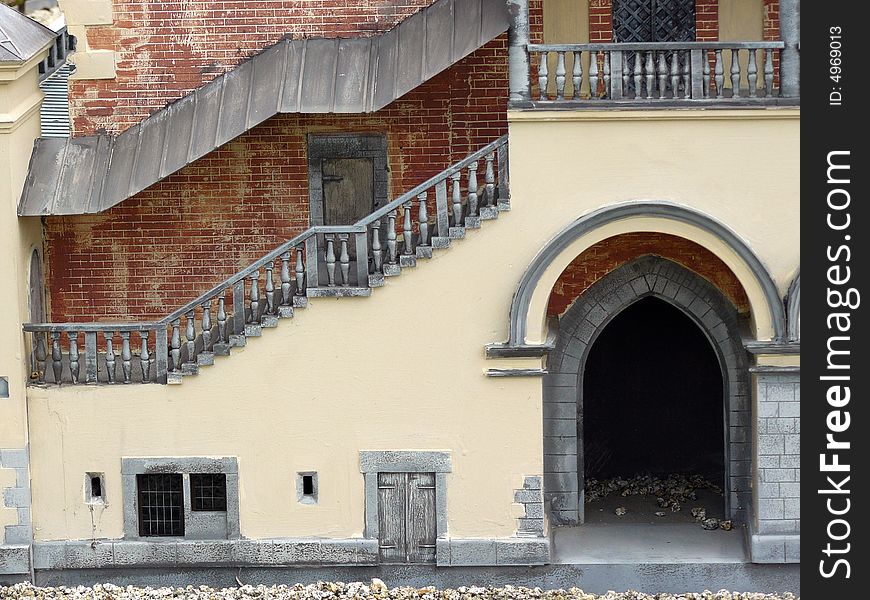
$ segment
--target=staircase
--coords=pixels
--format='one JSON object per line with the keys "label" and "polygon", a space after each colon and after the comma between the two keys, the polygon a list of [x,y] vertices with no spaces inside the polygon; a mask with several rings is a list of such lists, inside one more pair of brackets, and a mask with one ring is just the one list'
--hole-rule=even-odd
{"label": "staircase", "polygon": [[233,348],[246,346],[250,337],[254,339],[306,307],[312,298],[368,296],[389,279],[433,256],[434,252],[464,238],[467,229],[480,228],[483,221],[496,219],[502,211],[509,210],[509,172],[507,136],[503,136],[414,188],[350,226],[315,226],[292,238],[195,299],[162,318],[151,322],[55,323],[27,323],[22,329],[32,335],[32,384],[56,385],[142,383],[181,384],[185,377],[198,375],[203,368],[213,365],[215,356],[229,356]]}

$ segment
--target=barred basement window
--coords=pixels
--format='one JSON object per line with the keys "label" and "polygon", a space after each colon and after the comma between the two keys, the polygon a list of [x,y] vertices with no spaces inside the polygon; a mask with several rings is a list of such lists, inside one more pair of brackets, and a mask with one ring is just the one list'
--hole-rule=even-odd
{"label": "barred basement window", "polygon": [[139,515],[139,535],[143,537],[166,536],[184,536],[184,505],[183,482],[181,474],[140,474],[136,476]]}
{"label": "barred basement window", "polygon": [[220,473],[218,474],[190,474],[191,502],[191,509],[194,511],[227,511],[226,476],[225,474]]}

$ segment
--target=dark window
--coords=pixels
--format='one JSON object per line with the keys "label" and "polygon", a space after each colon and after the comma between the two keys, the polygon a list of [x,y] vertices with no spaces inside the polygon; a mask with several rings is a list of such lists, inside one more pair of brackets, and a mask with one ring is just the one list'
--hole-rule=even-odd
{"label": "dark window", "polygon": [[621,43],[644,42],[672,42],[695,41],[695,0],[614,0],[612,7],[614,37],[615,41]]}
{"label": "dark window", "polygon": [[314,479],[313,475],[303,475],[303,495],[314,495],[315,492],[314,487]]}
{"label": "dark window", "polygon": [[226,474],[190,474],[191,494],[191,509],[194,511],[227,511],[226,488]]}
{"label": "dark window", "polygon": [[98,476],[91,476],[90,480],[91,488],[91,499],[101,499],[103,495],[101,478]]}
{"label": "dark window", "polygon": [[183,497],[183,483],[181,474],[138,474],[137,479],[139,514],[139,534],[144,537],[159,536],[184,536]]}

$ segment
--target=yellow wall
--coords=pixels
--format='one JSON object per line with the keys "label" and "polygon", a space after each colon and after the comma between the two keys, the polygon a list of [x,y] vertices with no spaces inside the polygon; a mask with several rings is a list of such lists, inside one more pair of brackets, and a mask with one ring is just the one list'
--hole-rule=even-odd
{"label": "yellow wall", "polygon": [[[451,537],[506,537],[516,531],[517,508],[511,497],[524,476],[542,473],[541,380],[536,378],[485,378],[486,368],[535,366],[535,359],[485,361],[483,345],[506,340],[510,300],[527,265],[546,242],[578,217],[607,204],[639,199],[667,200],[696,208],[731,227],[757,254],[772,273],[783,295],[798,262],[798,110],[775,109],[739,111],[618,111],[511,113],[512,211],[398,278],[366,299],[316,299],[292,321],[286,321],[179,386],[139,386],[30,388],[35,536],[40,540],[122,536],[120,464],[123,456],[230,455],[239,456],[242,536],[252,537],[295,536],[360,537],[363,527],[363,479],[357,466],[360,449],[451,450],[454,470],[448,477],[448,516]],[[720,255],[745,281],[754,309],[763,310],[763,297],[737,256],[707,233],[660,220],[641,219],[613,224],[595,234],[604,237],[618,230],[667,230],[696,240]],[[84,472],[106,472],[109,507],[93,520],[83,501]],[[320,502],[313,507],[295,502],[294,474],[308,469],[319,472]],[[542,322],[548,288],[535,294],[530,323]],[[761,340],[770,336],[770,320],[755,318]],[[544,276],[556,278],[560,268]]]}

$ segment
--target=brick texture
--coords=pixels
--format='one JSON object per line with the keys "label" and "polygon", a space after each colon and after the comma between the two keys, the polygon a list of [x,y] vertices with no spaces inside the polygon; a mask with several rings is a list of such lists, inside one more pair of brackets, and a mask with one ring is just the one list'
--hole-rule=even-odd
{"label": "brick texture", "polygon": [[565,269],[555,283],[549,300],[548,314],[552,316],[562,315],[581,294],[602,277],[633,258],[645,255],[655,255],[675,262],[705,278],[722,291],[741,314],[749,313],[748,299],[739,281],[725,263],[709,250],[691,241],[675,236],[657,233],[638,232],[619,235],[604,240],[592,246],[577,257]]}
{"label": "brick texture", "polygon": [[110,210],[96,215],[45,218],[47,276],[52,320],[134,319],[161,316],[196,296],[308,226],[308,189],[305,135],[311,132],[380,132],[387,135],[390,173],[390,194],[393,198],[506,132],[507,77],[506,72],[506,35],[502,35],[443,73],[377,113],[365,115],[278,115]]}

